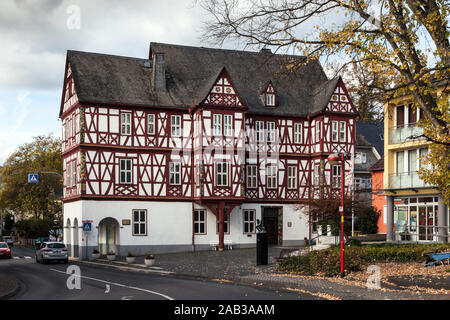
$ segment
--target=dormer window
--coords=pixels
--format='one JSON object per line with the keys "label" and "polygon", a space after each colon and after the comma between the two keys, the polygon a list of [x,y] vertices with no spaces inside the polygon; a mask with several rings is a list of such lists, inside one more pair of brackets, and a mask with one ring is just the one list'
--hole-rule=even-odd
{"label": "dormer window", "polygon": [[275,94],[271,93],[267,93],[266,96],[266,106],[275,106]]}
{"label": "dormer window", "polygon": [[269,107],[273,107],[276,106],[276,91],[271,81],[270,80],[268,84],[265,89],[262,93],[261,93],[264,99],[264,102],[265,106]]}

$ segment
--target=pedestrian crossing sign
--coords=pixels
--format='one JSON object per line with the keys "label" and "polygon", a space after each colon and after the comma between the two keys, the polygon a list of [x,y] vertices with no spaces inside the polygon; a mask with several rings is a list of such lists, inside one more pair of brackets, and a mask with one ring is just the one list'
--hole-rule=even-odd
{"label": "pedestrian crossing sign", "polygon": [[91,222],[83,222],[83,231],[88,232],[90,232],[92,230],[92,226]]}
{"label": "pedestrian crossing sign", "polygon": [[38,174],[28,174],[28,183],[38,183],[39,181],[39,179]]}

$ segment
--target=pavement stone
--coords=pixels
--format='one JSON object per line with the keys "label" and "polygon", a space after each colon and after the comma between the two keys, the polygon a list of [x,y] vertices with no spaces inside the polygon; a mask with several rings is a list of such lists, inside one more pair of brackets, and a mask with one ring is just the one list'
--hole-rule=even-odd
{"label": "pavement stone", "polygon": [[20,290],[20,284],[17,279],[4,273],[0,273],[0,299],[7,299],[14,295],[15,294]]}
{"label": "pavement stone", "polygon": [[[207,251],[157,254],[154,267],[167,271],[172,272],[176,275],[231,281],[238,283],[282,289],[289,288],[303,290],[321,295],[325,294],[338,299],[354,300],[428,300],[450,299],[447,295],[441,295],[422,293],[414,293],[394,286],[382,285],[382,290],[375,290],[355,285],[339,283],[325,278],[302,276],[292,276],[277,272],[275,258],[279,256],[281,250],[287,248],[274,246],[269,248],[269,264],[264,266],[256,266],[256,248],[227,250],[221,252],[212,250]],[[135,265],[144,264],[144,256],[136,258]],[[117,257],[119,264],[123,265],[124,257]]]}

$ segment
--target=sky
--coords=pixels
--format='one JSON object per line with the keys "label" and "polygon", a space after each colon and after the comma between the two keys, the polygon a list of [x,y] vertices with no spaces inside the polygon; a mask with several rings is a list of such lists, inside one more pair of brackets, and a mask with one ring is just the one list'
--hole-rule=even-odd
{"label": "sky", "polygon": [[200,46],[203,9],[192,0],[135,0],[131,1],[111,0],[79,1],[75,0],[2,0],[0,6],[0,166],[19,145],[31,142],[34,136],[45,134],[54,134],[57,138],[61,136],[59,113],[66,54],[66,50],[77,50],[113,54],[143,58],[148,58],[149,45],[151,41]]}

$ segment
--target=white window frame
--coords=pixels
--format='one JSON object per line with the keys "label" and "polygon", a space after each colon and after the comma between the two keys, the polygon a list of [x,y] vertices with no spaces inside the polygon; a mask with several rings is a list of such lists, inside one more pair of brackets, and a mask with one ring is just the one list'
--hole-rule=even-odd
{"label": "white window frame", "polygon": [[151,113],[148,113],[147,116],[147,134],[150,135],[155,135],[156,128],[155,127],[155,118],[156,118],[155,114]]}
{"label": "white window frame", "polygon": [[333,165],[332,168],[332,188],[341,188],[341,173],[342,175],[341,168],[342,170],[341,165]]}
{"label": "white window frame", "polygon": [[266,106],[275,106],[275,94],[273,93],[266,93]]}
{"label": "white window frame", "polygon": [[298,172],[297,166],[288,166],[287,168],[288,173],[287,186],[288,189],[297,189],[297,170]]}
{"label": "white window frame", "polygon": [[332,120],[332,142],[338,142],[339,135],[338,131],[339,127],[339,122],[335,120]]}
{"label": "white window frame", "polygon": [[363,163],[363,164],[367,162],[367,154],[365,153],[361,153],[361,163]]}
{"label": "white window frame", "polygon": [[256,142],[264,142],[264,121],[256,121],[255,124],[256,138]]}
{"label": "white window frame", "polygon": [[213,135],[217,136],[221,136],[222,134],[222,115],[220,114],[214,114],[213,117]]}
{"label": "white window frame", "polygon": [[316,121],[315,124],[315,141],[316,143],[320,142],[321,131],[320,124],[321,126],[321,121]]}
{"label": "white window frame", "polygon": [[132,116],[131,112],[121,112],[120,117],[120,125],[121,135],[131,135],[131,128]]}
{"label": "white window frame", "polygon": [[169,162],[169,184],[172,185],[181,185],[181,162],[177,162],[173,161],[175,162]]}
{"label": "white window frame", "polygon": [[267,122],[267,142],[275,142],[276,136],[276,127],[275,122],[269,121],[271,122]]}
{"label": "white window frame", "polygon": [[346,121],[340,121],[339,124],[339,136],[340,142],[346,142]]}
{"label": "white window frame", "polygon": [[[216,168],[216,186],[224,187],[228,186],[228,163],[226,162],[216,162],[215,166]],[[225,178],[225,182],[224,184],[224,180]],[[220,176],[220,180],[219,178]]]}
{"label": "white window frame", "polygon": [[[132,184],[133,180],[133,168],[132,159],[128,159],[122,158],[124,159],[120,159],[119,164],[119,178],[120,184]],[[122,179],[122,173],[126,174],[125,175],[125,180]],[[122,169],[122,163],[125,163],[125,169]],[[127,173],[131,174],[129,175],[130,179],[128,181],[127,177]],[[127,165],[129,162],[129,169],[127,169],[128,165]]]}
{"label": "white window frame", "polygon": [[72,136],[75,137],[76,133],[76,115],[74,115],[76,114],[72,115]]}
{"label": "white window frame", "polygon": [[278,185],[277,176],[277,166],[274,165],[270,165],[266,167],[266,187],[269,189],[277,189]]}
{"label": "white window frame", "polygon": [[313,174],[314,180],[314,186],[319,186],[320,184],[320,165],[316,164],[314,167],[314,176]]}
{"label": "white window frame", "polygon": [[[230,214],[225,217],[224,218],[224,234],[230,234],[230,216],[231,216]],[[216,234],[219,234],[219,219],[216,218]]]}
{"label": "white window frame", "polygon": [[226,114],[225,116],[224,114],[224,136],[232,136],[233,131],[232,128],[232,124],[233,118],[232,120],[232,115],[230,115]]}
{"label": "white window frame", "polygon": [[[132,221],[133,225],[132,234],[134,236],[147,236],[147,210],[143,209],[133,209],[132,212]],[[135,226],[138,225],[139,230],[136,234],[135,230]],[[139,214],[138,215],[138,219],[136,221],[135,217],[135,213]],[[141,231],[141,226],[143,225],[144,227],[144,232]],[[141,213],[144,213],[143,219],[142,221],[142,217]]]}
{"label": "white window frame", "polygon": [[[256,210],[252,209],[246,209],[244,210],[243,211],[243,233],[246,234],[254,234],[256,231],[256,227],[255,229],[256,223]],[[248,226],[247,229],[248,230],[246,233],[246,226]],[[249,218],[252,216],[252,219]]]}
{"label": "white window frame", "polygon": [[[195,209],[194,212],[194,234],[199,235],[204,235],[207,233],[206,224],[206,219],[207,215],[206,210],[202,209]],[[203,232],[201,232],[201,225],[203,225]],[[197,218],[196,220],[195,215],[197,212]],[[196,233],[195,228],[197,225],[197,231]],[[203,219],[200,217],[203,216]]]}
{"label": "white window frame", "polygon": [[71,169],[72,173],[71,171],[72,180],[71,187],[76,186],[77,180],[77,173],[76,164],[76,160],[73,160],[71,163]]}
{"label": "white window frame", "polygon": [[179,115],[172,115],[171,118],[171,136],[174,137],[180,137],[181,135],[181,116]]}
{"label": "white window frame", "polygon": [[68,160],[66,163],[66,187],[71,187],[71,173],[70,175],[71,164]]}
{"label": "white window frame", "polygon": [[256,165],[247,165],[247,188],[257,188],[257,180],[258,166]]}
{"label": "white window frame", "polygon": [[302,123],[295,123],[294,126],[294,143],[299,144],[301,144],[303,142],[302,137],[302,132],[303,128]]}

